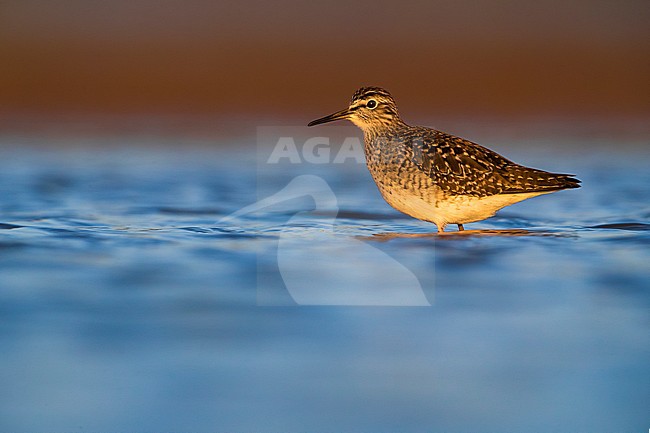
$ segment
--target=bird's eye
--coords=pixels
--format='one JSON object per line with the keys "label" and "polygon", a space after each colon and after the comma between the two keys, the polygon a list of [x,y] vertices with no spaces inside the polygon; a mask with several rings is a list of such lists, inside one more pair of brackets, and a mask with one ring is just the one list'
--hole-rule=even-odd
{"label": "bird's eye", "polygon": [[366,107],[370,109],[374,109],[377,105],[377,102],[374,100],[372,99],[367,102]]}

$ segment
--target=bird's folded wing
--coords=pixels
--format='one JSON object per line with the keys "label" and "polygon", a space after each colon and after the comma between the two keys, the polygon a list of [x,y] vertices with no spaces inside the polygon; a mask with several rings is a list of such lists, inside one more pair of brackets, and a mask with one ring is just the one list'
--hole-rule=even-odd
{"label": "bird's folded wing", "polygon": [[412,140],[412,159],[416,166],[434,180],[435,184],[445,193],[456,195],[485,196],[500,194],[555,191],[554,190],[579,187],[579,181],[570,175],[552,173],[523,166],[513,162],[491,150],[461,138],[436,131]]}

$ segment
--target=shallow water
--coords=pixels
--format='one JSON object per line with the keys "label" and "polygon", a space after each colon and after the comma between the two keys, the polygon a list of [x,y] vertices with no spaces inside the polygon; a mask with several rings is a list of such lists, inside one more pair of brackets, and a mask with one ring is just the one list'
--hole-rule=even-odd
{"label": "shallow water", "polygon": [[[602,150],[549,154],[529,149],[513,149],[509,156],[535,166],[577,174],[585,187],[533,199],[503,210],[492,219],[465,227],[473,231],[435,236],[433,226],[399,214],[383,202],[364,167],[356,164],[261,166],[251,145],[188,149],[150,148],[127,142],[111,150],[20,148],[7,139],[0,151],[0,349],[0,432],[126,432],[181,431],[185,432],[402,431],[487,432],[555,431],[628,432],[647,430],[650,398],[650,177],[648,147],[636,147],[623,153]],[[432,306],[350,306],[344,300],[355,289],[357,305],[376,304],[373,287],[384,287],[388,303]],[[229,215],[283,189],[274,204],[223,220]],[[283,188],[299,175],[308,176],[291,192]],[[409,285],[414,296],[399,291]]]}

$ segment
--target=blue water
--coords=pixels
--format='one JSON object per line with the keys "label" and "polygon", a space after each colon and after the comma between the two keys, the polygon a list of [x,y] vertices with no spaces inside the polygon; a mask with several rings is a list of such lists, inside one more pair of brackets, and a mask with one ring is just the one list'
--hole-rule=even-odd
{"label": "blue water", "polygon": [[[432,226],[397,213],[383,202],[364,167],[358,164],[289,164],[279,169],[261,165],[251,143],[218,143],[211,147],[150,147],[119,138],[109,146],[76,146],[55,150],[37,140],[29,146],[18,146],[12,138],[4,138],[0,160],[0,432],[433,432],[641,432],[650,427],[650,178],[648,145],[621,150],[617,142],[596,149],[567,147],[558,154],[536,148],[509,148],[509,156],[534,166],[577,174],[585,187],[538,198],[507,208],[491,219],[465,228],[491,231],[436,237]],[[328,295],[333,289],[352,290],[364,277],[387,282],[399,265],[415,276],[430,307],[299,305],[291,291],[309,287]],[[323,179],[337,199],[318,202],[306,192],[227,221],[226,216],[282,189],[301,173]]]}

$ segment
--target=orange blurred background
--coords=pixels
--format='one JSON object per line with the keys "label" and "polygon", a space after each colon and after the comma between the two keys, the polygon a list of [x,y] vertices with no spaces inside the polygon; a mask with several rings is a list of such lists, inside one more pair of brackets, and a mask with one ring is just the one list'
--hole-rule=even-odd
{"label": "orange blurred background", "polygon": [[215,127],[225,126],[226,119],[239,118],[248,126],[272,119],[286,119],[296,125],[344,107],[357,87],[376,84],[388,88],[395,96],[406,118],[441,115],[516,116],[554,115],[644,117],[650,113],[650,3],[646,0],[617,2],[588,0],[564,1],[424,1],[405,3],[382,0],[355,2],[337,0],[326,2],[276,1],[217,2],[206,0],[64,0],[58,1],[12,0],[0,2],[0,113],[5,127],[20,116],[117,114],[122,115],[213,115]]}

